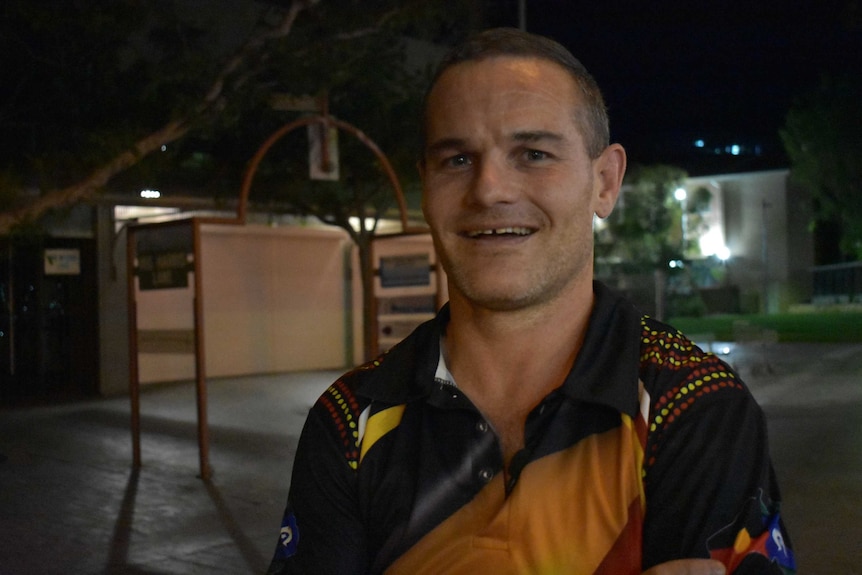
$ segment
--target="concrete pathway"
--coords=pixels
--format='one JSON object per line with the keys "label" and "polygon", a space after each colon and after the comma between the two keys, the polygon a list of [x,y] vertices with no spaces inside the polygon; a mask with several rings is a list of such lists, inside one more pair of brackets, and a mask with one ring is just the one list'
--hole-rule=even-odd
{"label": "concrete pathway", "polygon": [[[101,574],[255,574],[264,572],[274,545],[287,490],[292,457],[305,414],[321,391],[338,375],[333,371],[210,381],[209,385],[210,459],[214,472],[210,482],[199,480],[194,387],[190,384],[150,387],[142,395],[142,470],[132,472],[128,398],[112,398],[55,406],[0,411],[0,575]],[[785,513],[803,574],[862,574],[862,345],[753,344],[734,347],[726,359],[736,367],[768,414],[774,460],[786,501]]]}

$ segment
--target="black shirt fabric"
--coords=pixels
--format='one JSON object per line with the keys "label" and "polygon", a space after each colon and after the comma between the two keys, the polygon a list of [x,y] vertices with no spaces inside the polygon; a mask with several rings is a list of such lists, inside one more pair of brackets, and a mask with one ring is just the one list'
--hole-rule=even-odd
{"label": "black shirt fabric", "polygon": [[455,385],[435,377],[440,360],[440,342],[448,322],[448,307],[383,356],[342,376],[322,395],[309,414],[297,449],[284,521],[269,574],[472,574],[637,574],[664,561],[695,556],[723,560],[730,573],[793,573],[795,568],[789,539],[780,516],[778,489],[770,463],[764,416],[745,386],[719,357],[702,351],[676,330],[642,315],[624,299],[596,281],[595,302],[585,341],[565,382],[530,413],[525,427],[525,448],[515,456],[506,475],[498,439],[483,416]]}

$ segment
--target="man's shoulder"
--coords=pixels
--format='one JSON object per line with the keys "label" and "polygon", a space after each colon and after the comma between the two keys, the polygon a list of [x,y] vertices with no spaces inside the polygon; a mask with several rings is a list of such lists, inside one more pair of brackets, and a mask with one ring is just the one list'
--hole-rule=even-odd
{"label": "man's shoulder", "polygon": [[663,427],[671,424],[688,411],[696,411],[714,404],[735,401],[742,405],[753,401],[747,388],[731,366],[713,353],[704,351],[681,332],[666,324],[645,316],[642,321],[640,349],[640,375],[653,407],[654,424]]}
{"label": "man's shoulder", "polygon": [[680,331],[669,325],[645,315],[641,320],[641,330],[640,353],[641,372],[658,376],[674,375],[684,379],[709,377],[710,375],[735,376],[732,368],[714,353],[705,351]]}
{"label": "man's shoulder", "polygon": [[354,368],[340,376],[323,394],[324,399],[333,397],[342,398],[352,406],[361,409],[373,402],[388,404],[398,404],[405,403],[422,396],[426,391],[426,384],[432,383],[437,361],[439,357],[439,341],[436,337],[435,321],[431,321],[418,327],[414,332],[397,345],[381,354],[376,358]]}

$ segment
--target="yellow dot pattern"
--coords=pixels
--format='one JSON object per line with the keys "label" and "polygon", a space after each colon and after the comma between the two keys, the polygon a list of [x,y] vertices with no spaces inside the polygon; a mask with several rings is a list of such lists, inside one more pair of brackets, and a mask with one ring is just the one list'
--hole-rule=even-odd
{"label": "yellow dot pattern", "polygon": [[[642,329],[641,342],[641,370],[659,369],[663,371],[677,372],[675,385],[657,398],[651,407],[651,417],[648,428],[650,435],[661,433],[686,413],[698,399],[731,388],[743,389],[742,385],[724,363],[714,354],[702,351],[678,331],[663,331],[660,326],[645,316],[641,322]],[[654,462],[658,442],[653,442],[647,466]]]}
{"label": "yellow dot pattern", "polygon": [[343,380],[339,379],[322,395],[318,403],[329,413],[335,426],[335,430],[340,439],[348,465],[353,469],[357,469],[359,462],[359,436],[358,423],[359,405],[353,393]]}

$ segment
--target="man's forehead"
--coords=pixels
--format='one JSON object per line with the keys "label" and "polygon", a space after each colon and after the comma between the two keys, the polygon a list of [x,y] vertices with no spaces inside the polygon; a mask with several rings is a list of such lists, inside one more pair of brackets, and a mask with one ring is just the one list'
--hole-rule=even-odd
{"label": "man's forehead", "polygon": [[439,77],[426,102],[426,122],[441,114],[458,116],[464,111],[473,109],[478,106],[499,111],[513,111],[523,106],[525,113],[541,113],[541,108],[548,107],[547,113],[559,113],[558,107],[572,112],[585,104],[572,75],[559,64],[538,58],[511,57],[506,56],[463,62],[452,66]]}
{"label": "man's forehead", "polygon": [[546,138],[567,130],[566,119],[575,121],[578,106],[582,104],[573,82],[563,68],[540,59],[506,58],[462,63],[452,67],[441,77],[428,99],[426,110],[426,128],[433,133],[442,128],[447,132],[463,132],[467,137],[477,121],[485,126],[489,122],[508,137],[522,140]]}
{"label": "man's forehead", "polygon": [[578,83],[572,72],[561,64],[553,60],[537,56],[527,55],[513,55],[503,54],[462,61],[451,65],[438,76],[432,89],[431,94],[441,83],[445,84],[455,75],[466,79],[475,78],[477,74],[486,73],[493,70],[506,70],[500,79],[521,80],[525,81],[541,79],[565,81],[567,79],[572,87],[576,87]]}

